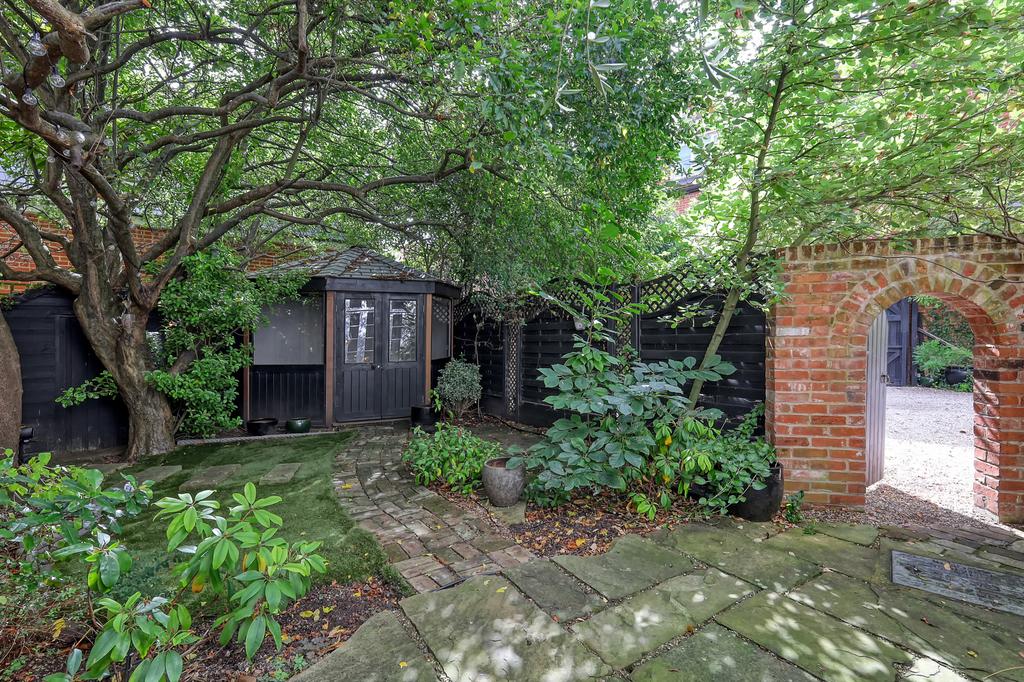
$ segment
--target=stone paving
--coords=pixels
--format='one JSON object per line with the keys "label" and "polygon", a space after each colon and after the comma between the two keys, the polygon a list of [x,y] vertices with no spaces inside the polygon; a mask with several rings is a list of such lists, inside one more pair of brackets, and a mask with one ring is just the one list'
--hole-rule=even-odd
{"label": "stone paving", "polygon": [[455,584],[475,575],[492,574],[535,558],[533,553],[497,533],[494,523],[484,511],[454,504],[431,490],[416,484],[401,456],[408,438],[408,424],[361,427],[336,458],[334,486],[343,506],[361,527],[373,533],[381,544],[393,565],[417,592],[426,592]]}
{"label": "stone paving", "polygon": [[[557,682],[584,680],[666,682],[718,680],[742,682],[900,680],[1024,680],[1024,618],[891,583],[888,572],[893,550],[999,571],[1024,584],[1022,536],[997,529],[950,531],[819,524],[806,531],[723,519],[714,523],[685,525],[642,537],[624,536],[603,556],[538,559],[403,600],[398,611],[378,615],[366,623],[348,642],[299,676],[305,682],[325,680],[483,682],[502,680]],[[367,495],[351,495],[382,528],[378,501],[388,500],[399,511],[393,531],[410,526],[404,519],[425,519],[407,507],[430,498],[411,492],[399,473],[380,463],[381,477],[366,469]],[[372,461],[393,435],[365,437],[360,462]],[[443,512],[434,515],[445,524],[437,538],[468,521],[447,522]]]}

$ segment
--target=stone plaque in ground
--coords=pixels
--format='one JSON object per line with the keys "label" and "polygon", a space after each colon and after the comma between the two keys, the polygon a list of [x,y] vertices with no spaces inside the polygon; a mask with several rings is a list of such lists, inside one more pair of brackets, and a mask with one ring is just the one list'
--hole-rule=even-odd
{"label": "stone plaque in ground", "polygon": [[915,657],[889,643],[823,613],[774,592],[762,592],[715,617],[720,623],[816,676],[834,682],[859,682],[866,680],[890,682],[897,677],[896,665],[910,665]]}
{"label": "stone plaque in ground", "polygon": [[281,463],[276,465],[259,479],[259,485],[279,485],[287,483],[291,481],[301,466],[301,463]]}
{"label": "stone plaque in ground", "polygon": [[892,555],[892,580],[895,584],[912,587],[948,597],[1019,615],[1024,616],[1024,577],[1008,573],[1003,573],[943,560],[920,556],[893,550]]}
{"label": "stone plaque in ground", "polygon": [[595,651],[608,663],[618,669],[632,664],[643,656],[677,637],[683,636],[720,611],[753,592],[753,586],[714,569],[675,577],[625,601],[573,627],[589,647]]}
{"label": "stone plaque in ground", "polygon": [[598,595],[585,591],[576,581],[557,566],[547,559],[533,561],[508,569],[504,573],[520,590],[539,605],[545,611],[563,622],[574,620],[594,613],[605,606],[606,601]]}
{"label": "stone plaque in ground", "polygon": [[239,471],[241,467],[238,463],[229,465],[218,465],[199,469],[193,472],[193,476],[179,487],[180,490],[185,491],[212,489]]}
{"label": "stone plaque in ground", "polygon": [[415,641],[408,635],[394,612],[387,611],[378,614],[366,621],[341,647],[314,664],[311,668],[292,678],[292,682],[335,682],[339,680],[358,680],[362,682],[434,682],[438,679],[428,658],[423,655]]}
{"label": "stone plaque in ground", "polygon": [[1024,670],[1018,653],[1024,646],[1015,639],[1024,631],[1024,618],[990,611],[971,605],[940,598],[927,593],[901,587],[872,585],[835,573],[826,573],[789,594],[791,598],[866,631],[945,664],[988,674],[1004,671],[999,679],[1024,680]]}
{"label": "stone plaque in ground", "polygon": [[763,541],[756,541],[736,530],[701,524],[685,524],[671,531],[660,531],[650,536],[651,540],[661,545],[693,556],[700,561],[737,576],[762,588],[783,592],[796,585],[806,581],[820,572],[818,566],[788,553],[771,548]]}
{"label": "stone plaque in ground", "polygon": [[615,542],[612,548],[605,554],[591,557],[570,556],[558,556],[553,559],[567,570],[592,587],[608,599],[617,599],[632,594],[675,576],[692,570],[693,562],[680,554],[637,536],[624,536]]}
{"label": "stone plaque in ground", "polygon": [[635,682],[708,682],[714,680],[743,680],[747,682],[814,682],[815,678],[786,662],[768,653],[725,628],[713,623],[703,628],[673,648],[640,666],[632,672],[631,679]]}
{"label": "stone plaque in ground", "polygon": [[452,682],[496,682],[500,680],[547,680],[561,682],[603,679],[613,671],[564,630],[547,614],[522,595],[508,580],[502,577],[474,577],[456,588],[406,598],[401,605]]}
{"label": "stone plaque in ground", "polygon": [[158,466],[150,467],[138,473],[136,476],[137,481],[141,483],[148,480],[155,483],[159,483],[180,472],[183,468],[179,465],[167,465],[165,466]]}

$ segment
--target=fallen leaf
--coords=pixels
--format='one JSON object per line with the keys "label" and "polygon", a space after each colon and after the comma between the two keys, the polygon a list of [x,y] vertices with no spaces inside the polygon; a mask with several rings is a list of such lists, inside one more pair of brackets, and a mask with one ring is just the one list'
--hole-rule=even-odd
{"label": "fallen leaf", "polygon": [[60,636],[65,626],[66,622],[64,618],[59,618],[53,623],[53,628],[52,639],[57,640]]}
{"label": "fallen leaf", "polygon": [[335,608],[332,606],[325,606],[323,607],[322,608],[322,612],[325,614],[329,613]]}
{"label": "fallen leaf", "polygon": [[575,543],[577,548],[581,547],[585,544],[586,540],[583,538],[576,538]]}
{"label": "fallen leaf", "polygon": [[405,661],[400,661],[399,663],[399,667],[402,668],[404,668],[408,666],[408,663]]}
{"label": "fallen leaf", "polygon": [[947,562],[943,564],[944,569],[947,571],[951,570],[951,564],[948,562]]}
{"label": "fallen leaf", "polygon": [[498,593],[504,593],[507,589],[507,587],[502,587],[498,589],[495,591]]}
{"label": "fallen leaf", "polygon": [[972,657],[977,657],[978,655],[976,651],[971,650],[967,650],[967,654]]}

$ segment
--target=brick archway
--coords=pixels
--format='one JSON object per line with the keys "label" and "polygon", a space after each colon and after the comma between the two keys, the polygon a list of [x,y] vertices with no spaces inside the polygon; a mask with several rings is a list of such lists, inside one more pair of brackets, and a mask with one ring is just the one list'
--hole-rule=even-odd
{"label": "brick archway", "polygon": [[787,488],[806,490],[810,503],[861,507],[865,504],[866,482],[865,442],[867,337],[872,320],[889,306],[910,295],[926,294],[940,297],[967,317],[975,333],[975,503],[1006,521],[1024,521],[1024,283],[1024,256],[1019,245],[983,237],[915,240],[898,246],[881,240],[789,248],[781,254],[786,298],[774,308],[768,352],[767,381],[767,431],[787,469]]}

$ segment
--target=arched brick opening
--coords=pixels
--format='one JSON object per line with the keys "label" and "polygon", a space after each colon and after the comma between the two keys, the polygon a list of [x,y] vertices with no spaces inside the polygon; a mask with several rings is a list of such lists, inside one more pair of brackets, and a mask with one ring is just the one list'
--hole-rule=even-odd
{"label": "arched brick opening", "polygon": [[925,294],[941,297],[967,317],[975,333],[975,502],[1005,521],[1024,521],[1024,284],[1024,258],[1018,245],[988,238],[966,237],[947,239],[917,240],[900,246],[877,240],[786,249],[781,255],[786,298],[775,307],[768,351],[768,432],[787,468],[787,488],[805,490],[810,503],[861,507],[865,504],[866,482],[865,440],[868,330],[874,318],[892,304],[910,295]]}

